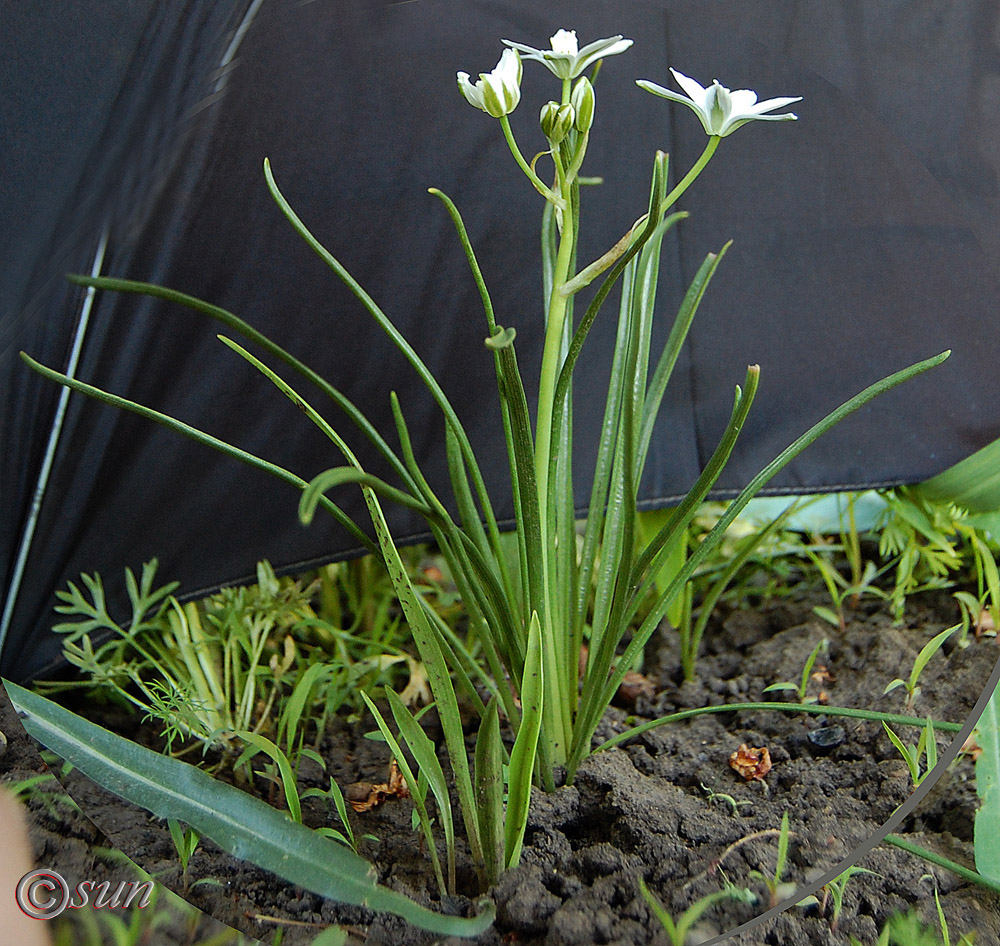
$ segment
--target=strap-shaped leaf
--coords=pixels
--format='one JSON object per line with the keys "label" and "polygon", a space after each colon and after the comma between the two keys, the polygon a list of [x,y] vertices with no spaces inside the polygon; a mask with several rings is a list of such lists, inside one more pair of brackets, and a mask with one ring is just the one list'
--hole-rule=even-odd
{"label": "strap-shaped leaf", "polygon": [[[417,812],[419,821],[442,896],[454,889],[453,880],[451,888],[446,887],[431,829],[431,823],[425,804],[426,787],[424,782],[418,780],[384,718],[371,699],[362,690],[361,695],[369,709],[405,781]],[[426,781],[427,772],[421,772]]]}
{"label": "strap-shaped leaf", "polygon": [[[154,421],[165,427],[276,477],[301,489],[307,485],[305,480],[285,469],[180,421],[145,406],[113,394],[48,368],[21,352],[21,359],[38,373],[71,389],[87,395],[95,399]],[[325,509],[362,545],[369,551],[376,552],[377,548],[369,537],[335,504],[324,498],[321,502]]]}
{"label": "strap-shaped leaf", "polygon": [[26,715],[22,721],[29,734],[114,794],[147,809],[160,818],[173,818],[186,824],[230,854],[253,863],[320,896],[398,915],[417,926],[442,935],[477,936],[492,923],[493,907],[484,902],[481,915],[470,919],[440,915],[415,903],[402,894],[377,885],[375,867],[349,849],[289,819],[286,814],[180,760],[158,754],[106,730],[36,694],[4,680],[4,685],[17,710]]}
{"label": "strap-shaped leaf", "polygon": [[73,274],[67,277],[70,282],[97,289],[143,295],[178,304],[206,315],[274,355],[321,390],[337,404],[401,477],[406,478],[406,472],[401,462],[366,416],[338,389],[286,350],[246,322],[227,310],[184,293],[155,284],[110,277],[92,277]]}
{"label": "strap-shaped leaf", "polygon": [[476,744],[474,777],[480,834],[488,877],[498,878],[504,867],[503,768],[503,748],[500,736],[497,702],[493,697],[482,716]]}
{"label": "strap-shaped leaf", "polygon": [[828,414],[793,442],[759,473],[751,481],[732,502],[705,539],[692,554],[671,585],[659,598],[630,643],[606,689],[607,703],[611,699],[626,671],[663,617],[673,598],[705,559],[721,541],[726,530],[747,504],[768,481],[819,437],[842,420],[881,394],[940,364],[950,356],[949,350],[893,373],[869,386]]}
{"label": "strap-shaped leaf", "polygon": [[445,836],[449,891],[455,892],[455,840],[451,804],[447,782],[433,743],[411,714],[399,696],[393,690],[386,688],[385,693],[400,734],[410,751],[421,773],[426,779],[437,805],[440,820]]}
{"label": "strap-shaped leaf", "polygon": [[370,295],[309,230],[281,193],[272,173],[269,161],[264,159],[264,172],[269,191],[288,221],[307,244],[342,281],[361,303],[414,369],[438,405],[458,439],[472,478],[478,501],[485,514],[492,545],[498,550],[500,546],[499,530],[483,478],[468,437],[452,405],[438,382],[420,357]]}
{"label": "strap-shaped leaf", "polygon": [[542,717],[544,687],[540,622],[537,615],[533,613],[529,628],[528,645],[521,685],[522,717],[511,753],[509,770],[508,803],[505,822],[505,861],[508,868],[517,866],[523,842],[530,802],[533,771]]}

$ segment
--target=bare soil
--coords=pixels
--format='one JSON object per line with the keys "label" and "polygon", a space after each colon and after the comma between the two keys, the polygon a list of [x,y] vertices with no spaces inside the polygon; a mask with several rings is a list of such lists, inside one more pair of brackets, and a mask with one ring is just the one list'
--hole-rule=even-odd
{"label": "bare soil", "polygon": [[[792,835],[784,880],[800,885],[818,877],[873,834],[913,790],[907,767],[877,722],[770,711],[741,711],[700,717],[654,729],[624,746],[594,754],[581,768],[573,785],[534,795],[521,864],[489,892],[497,906],[497,924],[476,943],[564,946],[667,944],[669,940],[639,893],[640,877],[675,918],[695,900],[721,888],[724,878],[757,894],[756,903],[722,901],[707,909],[689,942],[705,942],[752,919],[769,907],[769,891],[750,871],[773,872],[781,817],[787,811]],[[923,643],[958,619],[950,592],[910,599],[905,626],[895,626],[881,604],[862,601],[840,632],[814,615],[810,596],[715,615],[706,635],[697,683],[681,681],[675,634],[667,628],[648,650],[646,674],[655,684],[654,696],[639,696],[633,708],[609,710],[598,734],[599,742],[639,721],[695,706],[776,699],[762,690],[776,681],[798,681],[807,657],[821,637],[829,640],[829,659],[821,658],[808,691],[831,704],[905,713],[905,690],[882,694],[889,680],[907,675]],[[469,941],[436,939],[391,916],[321,900],[203,842],[192,859],[188,881],[210,877],[219,883],[184,888],[167,825],[72,773],[63,782],[94,824],[70,809],[30,800],[37,859],[70,877],[124,869],[100,862],[104,838],[210,915],[267,943],[282,929],[283,946],[309,943],[324,926],[336,922],[350,931],[350,943],[402,946]],[[953,940],[974,931],[976,946],[1000,946],[1000,897],[894,847],[882,845],[859,861],[869,871],[850,880],[836,925],[831,904],[800,906],[726,941],[730,946],[848,946],[851,937],[872,946],[888,917],[916,905],[928,924],[934,919],[934,890],[938,890]],[[445,912],[469,913],[477,891],[468,886],[443,904],[437,895],[428,859],[412,827],[409,802],[390,799],[370,812],[352,815],[355,833],[375,835],[360,850],[378,866],[381,882]],[[976,797],[973,759],[963,753],[896,833],[972,868]],[[970,639],[966,647],[951,644],[929,661],[913,713],[960,723],[967,718],[1000,656],[995,638]],[[385,745],[363,738],[373,725],[338,720],[321,745],[329,773],[341,784],[384,781],[389,760]],[[13,722],[8,704],[0,718],[11,745],[0,761],[0,781],[20,780],[41,764],[31,742]],[[728,763],[740,745],[768,748],[773,767],[762,781],[743,779]],[[315,798],[304,803],[306,824],[338,826],[336,813]],[[326,777],[308,761],[301,772],[301,787],[326,786]],[[119,729],[149,743],[157,739],[132,720],[116,720]],[[474,878],[465,852],[460,848],[459,878]],[[165,931],[155,942],[186,943]],[[904,741],[917,739],[915,729],[898,729]],[[937,737],[942,752],[952,737]]]}

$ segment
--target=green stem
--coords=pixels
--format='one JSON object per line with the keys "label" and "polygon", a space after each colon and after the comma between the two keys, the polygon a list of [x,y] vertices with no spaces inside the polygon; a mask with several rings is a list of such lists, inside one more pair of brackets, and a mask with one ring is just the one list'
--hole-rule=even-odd
{"label": "green stem", "polygon": [[[553,506],[549,486],[550,461],[553,444],[553,422],[556,386],[563,358],[563,343],[569,300],[560,290],[570,273],[576,236],[574,213],[564,213],[557,254],[553,271],[540,376],[535,438],[535,469],[539,503],[539,519],[544,590],[542,623],[546,689],[543,711],[547,738],[554,751],[552,762],[563,763],[568,750],[571,722],[568,715],[570,705],[569,694],[565,693],[567,660],[565,641],[557,641],[554,623],[554,603],[557,592],[556,558],[552,553]],[[562,200],[568,209],[571,198],[569,185],[564,185]]]}
{"label": "green stem", "polygon": [[953,872],[964,879],[985,887],[1000,894],[1000,884],[987,878],[981,874],[945,857],[913,843],[895,834],[888,834],[885,838],[885,842],[924,859],[929,862]]}
{"label": "green stem", "polygon": [[543,197],[559,206],[563,199],[544,183],[526,161],[515,140],[510,125],[508,116],[504,115],[499,120],[508,146],[516,162],[535,188]]}
{"label": "green stem", "polygon": [[[818,715],[851,717],[872,721],[883,721],[901,725],[907,725],[924,728],[928,719],[854,708],[822,705],[775,702],[745,702],[714,705],[682,711],[647,722],[617,735],[598,746],[594,751],[601,751],[625,742],[659,726],[702,715],[731,712],[771,710]],[[959,732],[963,724],[943,721],[932,721],[936,731]]]}
{"label": "green stem", "polygon": [[704,151],[692,167],[683,178],[664,199],[660,206],[659,212],[662,216],[683,194],[699,175],[714,154],[721,140],[720,136],[710,136]]}

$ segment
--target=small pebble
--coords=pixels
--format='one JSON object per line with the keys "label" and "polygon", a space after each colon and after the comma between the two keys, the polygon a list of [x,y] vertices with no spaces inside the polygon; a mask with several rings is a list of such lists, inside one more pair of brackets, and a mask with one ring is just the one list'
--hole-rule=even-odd
{"label": "small pebble", "polygon": [[808,732],[807,737],[811,744],[817,748],[823,750],[830,750],[839,746],[846,740],[846,730],[841,726],[837,725],[819,727]]}

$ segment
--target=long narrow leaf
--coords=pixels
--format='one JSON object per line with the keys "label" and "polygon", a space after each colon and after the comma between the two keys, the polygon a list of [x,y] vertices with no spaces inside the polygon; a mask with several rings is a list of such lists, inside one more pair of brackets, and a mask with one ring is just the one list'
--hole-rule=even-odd
{"label": "long narrow leaf", "polygon": [[504,868],[503,774],[503,748],[500,736],[497,700],[493,698],[482,715],[476,744],[474,777],[481,838],[488,878],[497,878]]}
{"label": "long narrow leaf", "polygon": [[232,855],[255,864],[318,895],[399,915],[414,925],[442,935],[477,936],[493,922],[493,908],[484,902],[480,916],[469,919],[440,915],[412,902],[402,894],[377,885],[375,867],[352,851],[291,820],[284,813],[182,761],[159,754],[116,735],[19,686],[3,681],[12,702],[24,716],[22,721],[29,734],[111,792],[154,813],[157,817],[182,821]]}
{"label": "long narrow leaf", "polygon": [[[431,829],[431,823],[425,804],[425,790],[421,788],[419,781],[404,755],[398,742],[392,733],[382,715],[368,695],[361,690],[361,695],[369,709],[405,781],[418,814],[418,818],[431,859],[433,868],[442,896],[454,891],[454,886],[446,887]],[[409,717],[418,730],[419,725]],[[402,738],[407,741],[407,737],[401,732]],[[404,713],[409,716],[408,711],[403,707]]]}
{"label": "long narrow leaf", "polygon": [[455,889],[455,839],[451,806],[447,782],[433,743],[411,714],[399,696],[393,690],[386,688],[386,696],[401,736],[409,748],[435,799],[445,837],[448,875],[448,888],[452,893]]}
{"label": "long narrow leaf", "polygon": [[459,440],[464,458],[468,466],[479,503],[485,514],[492,543],[497,550],[500,546],[499,530],[488,494],[470,442],[456,412],[436,379],[416,352],[374,300],[343,266],[319,241],[304,224],[281,193],[273,176],[269,161],[265,158],[264,165],[265,177],[270,193],[286,218],[307,244],[336,274],[362,304],[380,327],[409,362],[436,402]]}
{"label": "long narrow leaf", "polygon": [[508,869],[518,865],[530,803],[532,778],[542,718],[544,684],[541,645],[541,629],[537,614],[533,614],[529,628],[528,647],[521,684],[522,717],[511,753],[509,772],[508,803],[505,822],[505,862]]}
{"label": "long narrow leaf", "polygon": [[644,404],[638,450],[637,479],[641,479],[655,423],[670,377],[699,305],[716,270],[732,241],[724,245],[718,254],[709,253],[689,286],[650,382],[649,391]]}
{"label": "long narrow leaf", "polygon": [[270,758],[278,769],[289,814],[294,822],[302,823],[301,804],[294,773],[287,756],[275,743],[258,733],[245,730],[238,730],[233,733],[242,740],[250,744],[239,757],[234,765],[237,769],[261,751]]}
{"label": "long narrow leaf", "polygon": [[633,638],[605,692],[608,703],[620,683],[631,660],[635,659],[663,617],[672,600],[701,563],[718,545],[729,526],[753,497],[768,481],[819,437],[842,420],[881,394],[942,363],[951,353],[946,351],[896,372],[871,385],[828,414],[793,442],[759,473],[751,481],[732,502],[706,538],[692,554],[667,591],[662,594]]}
{"label": "long narrow leaf", "polygon": [[975,817],[974,836],[974,847],[976,867],[980,874],[995,882],[1000,882],[1000,845],[996,842],[1000,834],[1000,695],[1000,687],[991,697],[977,726],[978,735],[977,742],[982,751],[976,761],[976,782],[980,805]]}
{"label": "long narrow leaf", "polygon": [[[164,427],[187,437],[302,489],[308,485],[305,480],[285,469],[182,422],[145,406],[102,390],[86,383],[62,374],[39,363],[22,352],[21,357],[32,369],[47,378],[95,399],[154,421]],[[324,498],[320,503],[355,539],[369,551],[377,552],[377,548],[369,537],[335,504]]]}
{"label": "long narrow leaf", "polygon": [[400,460],[363,413],[345,395],[316,372],[258,330],[229,311],[184,293],[154,284],[111,277],[92,277],[72,274],[66,277],[71,283],[104,290],[143,295],[178,304],[208,316],[274,355],[330,397],[376,448],[401,477],[406,480],[406,472]]}

